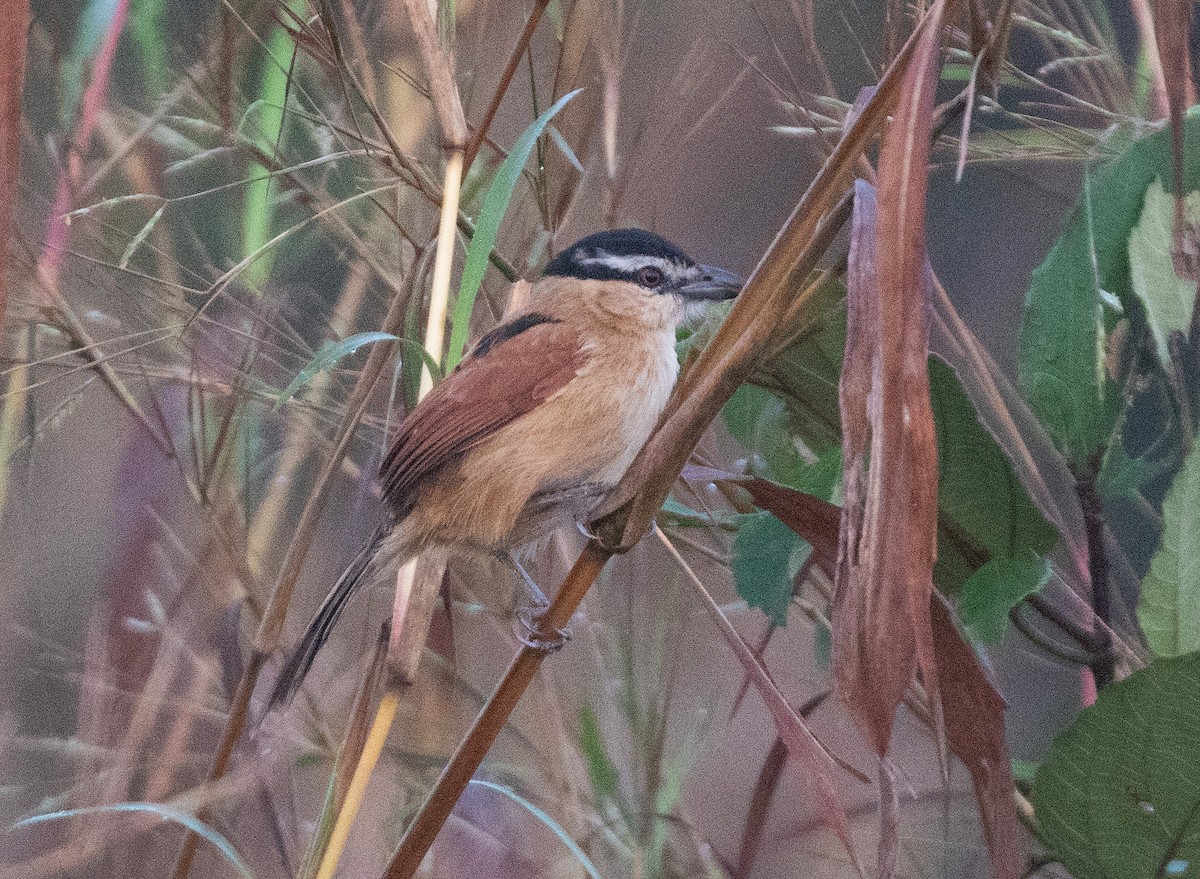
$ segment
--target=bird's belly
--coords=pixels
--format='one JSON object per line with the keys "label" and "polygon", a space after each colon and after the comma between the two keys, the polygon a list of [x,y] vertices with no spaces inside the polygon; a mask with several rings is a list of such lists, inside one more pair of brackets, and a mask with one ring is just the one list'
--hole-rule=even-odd
{"label": "bird's belly", "polygon": [[421,497],[406,525],[419,535],[419,543],[467,545],[490,551],[506,550],[538,538],[571,521],[583,521],[625,471],[655,425],[673,385],[677,369],[673,348],[668,350],[669,356],[632,358],[629,369],[614,368],[614,363],[593,363],[545,403],[495,433],[419,489]]}

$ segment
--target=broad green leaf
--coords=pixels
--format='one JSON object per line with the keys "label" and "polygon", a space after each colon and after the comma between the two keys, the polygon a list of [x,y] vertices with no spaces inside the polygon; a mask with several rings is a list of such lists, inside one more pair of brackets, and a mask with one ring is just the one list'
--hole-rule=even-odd
{"label": "broad green leaf", "polygon": [[[1147,320],[1155,341],[1160,363],[1165,367],[1169,366],[1168,337],[1175,330],[1187,336],[1197,291],[1197,281],[1180,278],[1175,272],[1171,256],[1172,234],[1174,219],[1174,197],[1166,192],[1160,181],[1155,180],[1146,191],[1144,205],[1138,222],[1131,232],[1128,243],[1132,288],[1145,307]],[[1185,200],[1185,215],[1193,226],[1200,224],[1200,193],[1191,193]]]}
{"label": "broad green leaf", "polygon": [[1200,723],[1200,654],[1192,653],[1175,658],[1155,660],[1150,666],[1101,691],[1094,706],[1087,708],[1057,740],[1037,773],[1032,795],[1041,838],[1076,879],[1132,879],[1193,874],[1200,869]]}
{"label": "broad green leaf", "polygon": [[111,813],[150,813],[166,821],[178,823],[212,844],[233,867],[243,879],[254,879],[254,874],[227,839],[209,825],[199,820],[195,815],[166,804],[151,802],[121,802],[66,810],[30,817],[15,824],[13,828],[88,815]]}
{"label": "broad green leaf", "polygon": [[711,527],[715,525],[732,528],[736,528],[736,515],[726,514],[693,509],[669,496],[664,502],[659,513],[660,521],[674,525],[686,527]]}
{"label": "broad green leaf", "polygon": [[[1108,438],[1117,417],[1116,394],[1105,379],[1103,360],[1106,326],[1112,319],[1101,303],[1114,297],[1130,312],[1133,303],[1127,242],[1140,215],[1146,190],[1155,179],[1173,179],[1169,132],[1162,131],[1133,143],[1117,158],[1087,173],[1082,199],[1045,261],[1035,270],[1027,297],[1017,361],[1021,385],[1039,419],[1071,463],[1081,466]],[[1188,150],[1184,158],[1184,185],[1189,191],[1200,186],[1200,150]],[[1189,140],[1200,137],[1200,114],[1192,113],[1185,122]]]}
{"label": "broad green leaf", "polygon": [[538,139],[548,123],[580,90],[578,89],[564,95],[538,117],[517,139],[508,155],[500,166],[487,192],[467,250],[458,295],[454,305],[453,321],[446,360],[446,370],[452,369],[461,359],[468,336],[470,320],[476,296],[483,279],[489,256],[495,244],[500,226],[506,212],[518,180]]}
{"label": "broad green leaf", "polygon": [[1164,529],[1159,547],[1152,560],[1150,569],[1143,581],[1137,616],[1151,648],[1159,656],[1171,656],[1200,650],[1200,443],[1195,443],[1165,498],[1163,508]]}
{"label": "broad green leaf", "polygon": [[841,484],[841,447],[831,443],[820,452],[804,447],[804,454],[800,454],[800,438],[794,424],[794,416],[781,398],[753,384],[743,384],[721,410],[721,417],[731,435],[755,456],[751,466],[755,473],[797,490],[839,504],[838,490]]}
{"label": "broad green leaf", "polygon": [[775,516],[766,512],[756,512],[743,517],[733,545],[732,564],[735,586],[738,593],[750,606],[762,609],[772,622],[781,626],[786,624],[787,612],[791,602],[793,578],[810,550],[809,546]]}
{"label": "broad green leaf", "polygon": [[277,398],[274,409],[278,409],[320,373],[331,369],[343,358],[356,352],[360,347],[382,341],[399,341],[410,356],[419,356],[425,360],[435,378],[440,374],[437,366],[421,346],[389,333],[381,332],[362,332],[350,336],[338,342],[326,341],[321,345],[312,359],[301,370]]}
{"label": "broad green leaf", "polygon": [[723,420],[730,433],[752,454],[751,469],[777,481],[791,485],[793,475],[803,468],[804,463],[794,444],[793,420],[784,403],[779,397],[754,385],[742,385],[722,409]]}
{"label": "broad green leaf", "polygon": [[[1013,558],[1026,549],[1043,556],[1058,542],[1058,534],[1030,501],[1003,450],[983,426],[952,369],[934,356],[929,361],[932,404],[939,445],[939,532],[935,584],[951,595],[989,558]],[[733,435],[776,465],[785,458],[795,435],[820,454],[817,464],[797,466],[791,473],[771,473],[779,481],[836,503],[838,499],[816,480],[824,472],[827,486],[840,479],[838,386],[845,331],[845,313],[840,301],[844,291],[838,283],[821,290],[819,316],[797,342],[760,368],[752,380],[782,401],[785,414],[779,414],[771,396],[739,389],[724,417]],[[786,448],[776,434],[785,434]],[[702,343],[704,327],[696,336]]]}
{"label": "broad green leaf", "polygon": [[1050,562],[1026,549],[1016,557],[992,558],[970,576],[962,586],[959,604],[959,610],[964,626],[973,637],[987,644],[997,645],[1001,643],[1007,628],[1009,611],[1025,598],[1041,590],[1049,580],[1051,569]]}
{"label": "broad green leaf", "polygon": [[797,340],[769,362],[763,364],[751,379],[752,383],[773,393],[783,401],[792,419],[792,429],[812,449],[823,449],[841,444],[838,384],[845,341],[844,285],[831,281],[815,295],[812,313],[818,316],[799,335]]}
{"label": "broad green leaf", "polygon": [[1035,778],[1039,765],[1036,761],[1025,760],[1021,759],[1013,759],[1011,763],[1014,780],[1020,783],[1031,785]]}
{"label": "broad green leaf", "polygon": [[1027,496],[1007,457],[979,420],[953,369],[936,357],[929,358],[931,398],[938,441],[939,473],[939,535],[935,582],[942,591],[953,594],[988,559],[1016,558],[1026,551],[1041,555],[1053,548],[1059,536]]}
{"label": "broad green leaf", "polygon": [[1120,438],[1115,438],[1106,449],[1105,454],[1097,480],[1097,490],[1104,499],[1133,499],[1144,493],[1147,485],[1162,476],[1170,467],[1169,463],[1144,456],[1132,459]]}

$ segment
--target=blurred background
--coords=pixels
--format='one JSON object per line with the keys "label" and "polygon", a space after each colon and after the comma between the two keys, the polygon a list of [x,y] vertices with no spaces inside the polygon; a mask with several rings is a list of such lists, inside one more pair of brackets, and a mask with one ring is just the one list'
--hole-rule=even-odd
{"label": "blurred background", "polygon": [[[249,642],[370,348],[348,354],[279,406],[280,395],[327,341],[385,327],[392,303],[402,303],[399,335],[419,340],[437,216],[426,181],[440,179],[440,139],[402,5],[378,1],[34,0],[30,29],[6,339],[0,606],[0,821],[100,802],[171,801],[184,810],[215,805],[214,824],[261,878],[297,873],[357,686],[391,599],[381,591],[356,602],[292,708],[263,717],[275,661],[269,662],[227,784],[201,788]],[[670,238],[699,260],[748,274],[816,172],[859,90],[879,78],[890,32],[882,6],[860,3],[553,0],[542,19],[464,187],[464,213],[475,217],[497,163],[537,114],[575,86],[584,89],[552,123],[518,185],[495,248],[519,276],[532,277],[556,249],[600,228],[637,224]],[[785,767],[766,811],[750,809],[775,740],[769,716],[754,692],[739,700],[743,674],[662,546],[648,540],[608,569],[576,618],[571,645],[549,661],[484,767],[485,775],[553,816],[607,876],[853,876],[799,769]],[[1078,194],[1082,169],[1150,98],[1137,69],[1138,30],[1125,3],[1019,2],[1010,55],[1017,75],[980,111],[960,180],[957,149],[935,152],[928,226],[931,261],[965,320],[1003,366],[1013,368],[1024,292]],[[513,653],[512,584],[504,570],[452,569],[451,596],[351,839],[342,875],[377,875],[415,807]],[[290,645],[379,515],[372,477],[420,364],[391,358],[329,493],[282,637]],[[944,783],[928,732],[906,719],[893,746],[901,775],[903,876],[987,876],[987,858],[966,773],[952,765]],[[169,876],[183,831],[136,816],[97,816],[7,832],[0,861],[31,875]],[[473,785],[435,846],[431,876],[584,875],[547,822],[496,789]],[[1013,632],[993,657],[1007,699],[1012,756],[1037,760],[1079,704],[1079,670],[1034,652]],[[478,122],[528,15],[528,4],[457,0],[450,34],[467,118]],[[738,599],[732,584],[730,529],[674,526],[667,530],[750,644],[764,639],[767,617]],[[798,706],[829,690],[828,633],[795,611],[765,653],[780,685]],[[812,711],[813,731],[852,764],[869,753],[834,700]],[[874,792],[849,779],[844,790],[863,854],[875,850]],[[558,535],[530,563],[539,582],[557,584],[582,540]],[[509,280],[493,266],[474,309],[473,339],[502,312]],[[728,470],[754,464],[754,453],[716,426],[702,451]],[[195,876],[235,875],[229,861],[203,843]],[[345,59],[335,59],[321,12],[336,20]],[[78,356],[91,340],[107,373]],[[744,840],[754,827],[762,839],[747,863]]]}

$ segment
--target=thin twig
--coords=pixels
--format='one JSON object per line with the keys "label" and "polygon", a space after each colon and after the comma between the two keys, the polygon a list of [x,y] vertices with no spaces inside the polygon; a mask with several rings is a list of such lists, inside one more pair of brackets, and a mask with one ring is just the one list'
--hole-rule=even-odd
{"label": "thin twig", "polygon": [[534,7],[502,73],[498,85],[488,108],[467,145],[464,158],[464,177],[469,172],[478,153],[524,53],[550,0],[534,0]]}

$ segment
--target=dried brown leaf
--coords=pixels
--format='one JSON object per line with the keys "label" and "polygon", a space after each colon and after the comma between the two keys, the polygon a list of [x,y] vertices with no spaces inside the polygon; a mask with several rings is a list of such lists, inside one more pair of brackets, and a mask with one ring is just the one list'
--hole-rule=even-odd
{"label": "dried brown leaf", "polygon": [[422,0],[404,0],[427,75],[429,92],[446,144],[454,149],[464,149],[468,139],[468,128],[455,79],[452,55],[443,49],[438,36],[436,23],[428,5]]}
{"label": "dried brown leaf", "polygon": [[801,296],[815,298],[819,288],[805,288],[805,280],[847,218],[848,201],[844,196],[850,173],[868,142],[899,98],[906,72],[922,37],[938,24],[927,14],[885,74],[855,122],[850,126],[760,261],[728,316],[703,352],[683,374],[656,431],[596,515],[593,525],[608,547],[629,548],[645,533],[701,435],[736,389],[752,374],[774,337],[785,337],[790,330],[783,315],[806,317]]}
{"label": "dried brown leaf", "polygon": [[886,756],[896,709],[907,692],[915,668],[921,671],[937,728],[937,674],[928,614],[937,532],[937,447],[928,385],[929,277],[926,258],[924,221],[935,90],[939,71],[943,2],[931,6],[913,60],[906,73],[900,104],[880,150],[878,205],[866,183],[857,184],[848,283],[848,333],[841,389],[846,503],[834,608],[834,663],[836,683],[855,720],[880,756]]}
{"label": "dried brown leaf", "polygon": [[772,514],[813,547],[817,563],[830,572],[834,572],[838,551],[838,538],[841,509],[821,498],[760,477],[746,476],[713,468],[687,464],[679,476],[686,482],[731,482],[746,490],[759,508]]}
{"label": "dried brown leaf", "polygon": [[993,879],[1017,879],[1022,873],[1023,856],[1014,799],[1014,785],[1005,735],[1004,714],[1006,703],[981,665],[973,650],[960,633],[943,599],[935,594],[930,606],[933,641],[942,687],[940,695],[948,747],[963,762],[971,775],[987,844],[990,850]]}

